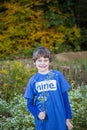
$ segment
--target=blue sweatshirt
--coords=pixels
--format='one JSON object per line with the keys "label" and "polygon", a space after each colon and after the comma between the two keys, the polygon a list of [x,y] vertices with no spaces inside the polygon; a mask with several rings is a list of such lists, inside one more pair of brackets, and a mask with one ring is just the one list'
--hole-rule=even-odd
{"label": "blue sweatshirt", "polygon": [[[27,106],[29,110],[33,115],[35,118],[35,120],[36,130],[67,130],[66,123],[66,118],[72,119],[72,115],[70,105],[69,103],[67,91],[71,88],[67,81],[64,77],[61,72],[55,70],[51,70],[49,73],[45,74],[36,73],[34,76],[32,76],[28,83],[24,96],[27,100]],[[42,122],[38,117],[39,112],[45,110],[46,114],[46,117],[43,123]]]}
{"label": "blue sweatshirt", "polygon": [[[66,119],[72,119],[72,114],[70,105],[67,92],[64,92],[63,94],[63,98],[65,107],[66,115]],[[38,118],[39,112],[40,112],[34,104],[34,100],[29,98],[27,100],[27,107],[28,109],[32,114],[35,118]]]}

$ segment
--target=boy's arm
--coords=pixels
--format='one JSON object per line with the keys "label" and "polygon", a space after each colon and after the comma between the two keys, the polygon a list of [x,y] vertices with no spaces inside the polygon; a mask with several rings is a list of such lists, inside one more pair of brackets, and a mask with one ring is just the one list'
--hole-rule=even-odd
{"label": "boy's arm", "polygon": [[34,104],[34,100],[29,98],[27,100],[27,107],[28,109],[32,114],[35,118],[38,118],[38,116],[40,112]]}
{"label": "boy's arm", "polygon": [[27,107],[28,109],[32,114],[35,118],[38,118],[42,120],[45,119],[46,116],[45,111],[41,112],[40,112],[34,104],[34,103],[33,99],[29,99],[31,98],[27,99]]}
{"label": "boy's arm", "polygon": [[66,92],[65,92],[61,95],[63,95],[63,99],[65,108],[66,114],[66,119],[72,119],[72,114],[70,105],[68,97],[68,93]]}
{"label": "boy's arm", "polygon": [[66,115],[66,124],[68,128],[68,130],[72,130],[73,126],[71,122],[72,116],[71,108],[70,105],[67,92],[64,92],[63,94],[63,98],[65,107]]}

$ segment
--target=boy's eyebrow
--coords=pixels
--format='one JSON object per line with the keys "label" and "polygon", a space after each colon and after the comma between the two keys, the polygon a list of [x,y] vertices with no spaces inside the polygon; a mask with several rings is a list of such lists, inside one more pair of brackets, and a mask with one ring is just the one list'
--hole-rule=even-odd
{"label": "boy's eyebrow", "polygon": [[[43,56],[44,60],[49,60],[49,58],[44,58]],[[38,58],[36,59],[40,59],[42,58]]]}

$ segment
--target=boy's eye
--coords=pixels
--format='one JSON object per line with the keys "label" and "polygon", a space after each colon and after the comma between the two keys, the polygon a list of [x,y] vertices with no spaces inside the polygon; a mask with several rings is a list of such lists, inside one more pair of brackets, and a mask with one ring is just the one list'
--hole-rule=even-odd
{"label": "boy's eye", "polygon": [[38,59],[38,62],[48,62],[48,60],[49,59],[43,60]]}
{"label": "boy's eye", "polygon": [[44,60],[44,62],[48,62],[48,60]]}
{"label": "boy's eye", "polygon": [[42,62],[42,60],[38,60],[38,62]]}

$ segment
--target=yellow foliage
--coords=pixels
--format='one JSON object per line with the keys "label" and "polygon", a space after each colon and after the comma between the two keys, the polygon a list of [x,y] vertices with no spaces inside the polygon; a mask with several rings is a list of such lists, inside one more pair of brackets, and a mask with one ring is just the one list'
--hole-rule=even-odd
{"label": "yellow foliage", "polygon": [[[47,25],[47,21],[44,17],[45,15],[44,6],[44,2],[39,0],[29,0],[29,3],[25,4],[21,6],[22,1],[14,2],[16,1],[11,0],[11,2],[4,2],[3,6],[7,9],[5,13],[3,13],[4,17],[0,14],[0,19],[3,24],[2,27],[2,33],[0,33],[0,50],[2,53],[0,54],[0,58],[1,57],[8,55],[12,55],[19,54],[22,49],[23,51],[23,48],[26,52],[26,47],[28,50],[28,47],[32,49],[33,48],[37,46],[38,43],[38,46],[43,45],[43,46],[51,48],[51,50],[55,47],[53,46],[56,42],[56,46],[60,44],[64,44],[66,41],[66,35],[70,41],[69,42],[76,40],[76,36],[78,39],[80,36],[80,29],[75,26],[71,28],[65,26],[62,24],[55,25],[57,24],[52,25],[52,27]],[[53,12],[52,14],[54,13],[57,15],[52,15],[50,16],[54,18],[53,19],[48,17],[48,15],[47,15],[49,23],[50,24],[49,18],[51,21],[51,19],[55,21],[52,21],[55,23],[56,18],[62,19],[66,19],[70,16],[67,14],[63,14],[60,10],[60,9],[55,6],[56,2],[55,1],[53,6],[52,2],[50,5],[50,0],[46,1],[46,2],[48,5],[48,10],[50,13]]]}
{"label": "yellow foliage", "polygon": [[8,71],[6,69],[2,69],[1,73],[5,75],[8,75]]}
{"label": "yellow foliage", "polygon": [[80,34],[80,29],[75,26],[72,28],[72,30],[74,33],[76,37],[80,37],[81,33]]}
{"label": "yellow foliage", "polygon": [[8,84],[6,83],[5,84],[4,82],[3,87],[5,90],[8,86]]}

